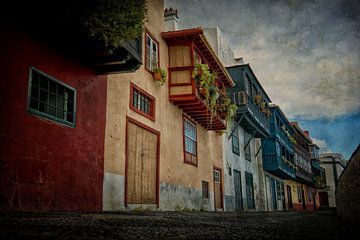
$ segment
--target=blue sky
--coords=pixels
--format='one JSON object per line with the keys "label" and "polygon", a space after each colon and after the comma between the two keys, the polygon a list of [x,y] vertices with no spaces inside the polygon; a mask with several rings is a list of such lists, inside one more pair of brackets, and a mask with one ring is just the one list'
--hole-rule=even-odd
{"label": "blue sky", "polygon": [[273,102],[279,105],[290,120],[296,120],[304,130],[309,130],[311,136],[324,150],[342,153],[347,159],[360,143],[360,8],[360,1],[354,0],[225,0],[165,0],[165,6],[178,9],[179,15],[179,28],[188,28],[200,26],[207,27],[218,27],[233,50],[236,57],[243,57],[245,63],[249,63]]}

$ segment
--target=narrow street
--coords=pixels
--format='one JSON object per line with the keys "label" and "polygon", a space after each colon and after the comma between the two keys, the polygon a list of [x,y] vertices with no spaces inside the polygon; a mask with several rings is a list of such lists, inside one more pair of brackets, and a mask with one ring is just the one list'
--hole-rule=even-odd
{"label": "narrow street", "polygon": [[0,225],[1,239],[130,239],[354,239],[354,235],[358,230],[353,226],[337,217],[335,211],[303,212],[278,212],[256,213],[228,213],[200,212],[138,212],[103,213],[3,213],[0,217]]}

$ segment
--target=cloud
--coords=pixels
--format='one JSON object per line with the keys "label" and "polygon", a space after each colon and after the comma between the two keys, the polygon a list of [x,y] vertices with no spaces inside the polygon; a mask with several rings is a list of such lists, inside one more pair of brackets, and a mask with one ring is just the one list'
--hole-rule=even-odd
{"label": "cloud", "polygon": [[[265,0],[259,1],[246,0],[210,1],[191,1],[167,0],[165,4],[179,9],[179,26],[184,28],[198,26],[218,26],[238,57],[244,57],[245,62],[249,62],[258,78],[274,103],[279,104],[288,117],[311,120],[312,119],[333,119],[352,114],[360,111],[360,43],[360,19],[359,15],[360,5],[356,0],[340,0],[328,1],[316,0],[302,1],[298,0],[282,1]],[[201,8],[193,7],[201,4]]]}

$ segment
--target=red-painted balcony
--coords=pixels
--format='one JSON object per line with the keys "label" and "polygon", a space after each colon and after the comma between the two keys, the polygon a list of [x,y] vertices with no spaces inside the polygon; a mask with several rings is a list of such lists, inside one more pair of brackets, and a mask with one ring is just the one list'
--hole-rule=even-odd
{"label": "red-painted balcony", "polygon": [[192,74],[196,63],[201,63],[209,65],[209,70],[217,75],[216,85],[223,88],[235,86],[233,81],[220,61],[209,45],[201,28],[182,30],[177,31],[163,32],[162,35],[169,47],[169,100],[183,110],[189,116],[195,120],[207,130],[222,130],[226,129],[226,121],[222,119],[218,113],[212,114],[209,106],[200,94],[198,87]]}

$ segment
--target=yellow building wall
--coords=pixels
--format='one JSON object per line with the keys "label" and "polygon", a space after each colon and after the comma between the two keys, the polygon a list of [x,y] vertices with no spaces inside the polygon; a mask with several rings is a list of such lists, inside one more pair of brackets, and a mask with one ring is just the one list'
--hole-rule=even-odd
{"label": "yellow building wall", "polygon": [[[144,60],[145,42],[143,34],[142,49],[143,64],[138,70],[133,73],[112,74],[108,76],[107,91],[107,100],[104,168],[106,176],[125,176],[125,170],[126,115],[160,132],[160,172],[159,177],[160,183],[164,182],[202,190],[202,180],[209,182],[209,191],[213,193],[212,175],[214,166],[222,169],[222,138],[217,133],[208,131],[199,125],[197,125],[197,133],[198,163],[197,167],[184,163],[183,142],[183,111],[173,104],[168,99],[169,94],[168,81],[162,86],[153,80],[152,74],[144,69],[145,59]],[[164,19],[163,15],[164,5],[163,0],[157,0],[155,1],[148,1],[148,19],[145,25],[146,29],[158,40],[160,52],[160,63],[161,67],[167,70],[169,62],[168,55],[168,47],[164,40],[161,38],[160,33],[164,31]],[[135,112],[129,108],[130,94],[130,83],[132,82],[155,98],[155,122]],[[123,193],[118,188],[120,187],[114,183],[114,178],[104,179],[104,209],[118,209],[122,203],[117,198],[124,198]],[[120,191],[116,193],[113,191]]]}

